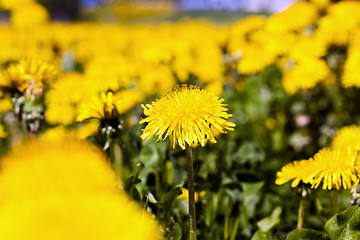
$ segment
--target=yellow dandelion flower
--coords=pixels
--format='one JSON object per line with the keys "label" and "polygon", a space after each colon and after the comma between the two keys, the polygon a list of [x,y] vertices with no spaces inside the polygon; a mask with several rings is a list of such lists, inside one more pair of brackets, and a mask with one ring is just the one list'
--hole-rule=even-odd
{"label": "yellow dandelion flower", "polygon": [[[90,62],[86,64],[85,69],[85,75],[99,91],[106,91],[111,90],[115,91],[121,88],[125,87],[131,83],[130,81],[134,74],[134,66],[124,57],[120,55],[101,54],[93,58]],[[101,81],[98,80],[101,79]]]}
{"label": "yellow dandelion flower", "polygon": [[[182,194],[177,197],[177,199],[181,199],[186,201],[189,202],[189,193],[187,189],[186,188],[182,188],[182,190],[181,188]],[[197,192],[195,192],[194,197],[194,202],[196,203],[200,201],[203,196],[205,196],[205,191],[203,191],[199,193]]]}
{"label": "yellow dandelion flower", "polygon": [[292,94],[296,93],[299,90],[307,90],[312,88],[321,81],[326,80],[330,74],[330,70],[325,61],[320,59],[312,58],[306,58],[300,61],[292,64],[295,66],[290,67],[290,70],[285,70],[282,81],[285,89],[287,93]]}
{"label": "yellow dandelion flower", "polygon": [[141,74],[144,72],[139,72],[138,86],[140,91],[147,95],[155,95],[153,94],[161,95],[166,93],[167,91],[175,86],[175,79],[173,73],[169,67],[164,65],[150,65],[148,63],[145,69],[143,65],[140,66],[142,70],[147,74]]}
{"label": "yellow dandelion flower", "polygon": [[266,67],[270,65],[275,62],[277,55],[275,52],[270,51],[270,50],[266,42],[253,42],[246,44],[243,49],[241,49],[243,55],[241,59],[239,60],[238,65],[238,71],[242,74],[253,74],[261,71]]}
{"label": "yellow dandelion flower", "polygon": [[55,67],[44,62],[32,59],[24,59],[18,63],[12,64],[1,72],[0,81],[0,89],[3,89],[4,92],[13,91],[27,92],[32,93],[36,95],[42,93],[44,89],[52,80],[56,79],[58,73]]}
{"label": "yellow dandelion flower", "polygon": [[37,197],[50,194],[62,196],[76,194],[111,194],[118,191],[118,184],[114,173],[103,152],[99,149],[85,142],[65,136],[63,137],[54,139],[50,137],[43,139],[35,139],[31,140],[25,144],[15,147],[8,155],[3,158],[1,164],[0,185],[0,193],[2,204],[13,199],[19,199]]}
{"label": "yellow dandelion flower", "polygon": [[360,23],[360,18],[359,14],[360,8],[360,2],[356,1],[341,1],[337,3],[330,5],[327,10],[327,15],[320,19],[318,28],[315,33],[321,39],[327,44],[344,45],[348,44],[352,38],[354,33],[358,27]]}
{"label": "yellow dandelion flower", "polygon": [[106,93],[102,92],[100,96],[94,95],[89,101],[81,103],[79,107],[79,114],[76,119],[76,120],[80,122],[87,119],[98,118],[96,119],[101,119],[103,118],[108,119],[112,118],[112,113],[115,108],[114,105],[115,107],[113,100],[113,93],[111,92]]}
{"label": "yellow dandelion flower", "polygon": [[118,184],[115,175],[102,152],[86,142],[81,142],[68,137],[56,140],[44,139],[33,139],[23,145],[17,147],[8,155],[4,158],[1,164],[0,183],[0,194],[1,198],[0,211],[0,224],[7,229],[0,232],[0,239],[9,239],[18,240],[22,239],[37,240],[52,239],[56,240],[65,239],[132,239],[136,240],[145,239],[157,240],[161,237],[159,227],[150,215],[145,212],[135,203],[130,201],[126,194],[118,188]]}
{"label": "yellow dandelion flower", "polygon": [[359,179],[358,174],[360,171],[360,166],[359,155],[358,151],[349,148],[345,149],[334,149],[326,148],[321,150],[316,154],[314,156],[313,173],[310,177],[312,178],[312,187],[317,189],[322,182],[323,184],[323,189],[329,189],[327,190],[335,189],[339,190],[342,186],[343,189],[349,189],[354,187],[359,183]]}
{"label": "yellow dandelion flower", "polygon": [[18,6],[13,9],[12,9],[10,21],[13,26],[17,28],[26,28],[30,29],[37,26],[42,25],[48,22],[50,18],[49,14],[46,9],[46,8],[42,6],[42,5],[35,2],[31,2],[24,5]]}
{"label": "yellow dandelion flower", "polygon": [[85,139],[90,136],[93,135],[98,132],[99,125],[98,122],[94,121],[88,121],[88,122],[80,124],[75,128],[67,129],[65,126],[61,125],[52,128],[47,130],[44,135],[45,138],[51,140],[57,140],[70,136],[77,139]]}
{"label": "yellow dandelion flower", "polygon": [[344,87],[360,87],[360,82],[359,77],[358,77],[360,73],[359,69],[360,57],[360,46],[359,42],[360,38],[360,31],[358,31],[355,35],[354,39],[350,46],[349,45],[347,56],[348,54],[347,59],[344,66],[344,72],[342,75],[341,82]]}
{"label": "yellow dandelion flower", "polygon": [[114,96],[114,100],[117,112],[120,114],[126,113],[127,112],[136,106],[137,106],[143,101],[144,97],[144,95],[138,90],[134,90],[128,89],[130,90],[123,90],[115,93]]}
{"label": "yellow dandelion flower", "polygon": [[182,85],[181,87],[176,87],[175,90],[170,92],[160,99],[151,104],[141,105],[144,109],[144,114],[148,117],[140,121],[140,123],[148,123],[141,136],[142,139],[151,138],[155,135],[158,135],[158,141],[166,139],[169,135],[171,146],[175,148],[176,140],[181,148],[185,149],[187,143],[190,147],[199,143],[203,147],[207,139],[215,144],[216,141],[211,130],[211,125],[223,133],[227,130],[233,130],[235,124],[225,120],[233,116],[227,113],[226,104],[222,104],[224,100],[195,86]]}
{"label": "yellow dandelion flower", "polygon": [[100,195],[102,194],[85,195],[77,194],[64,198],[60,196],[51,195],[31,200],[21,200],[17,199],[8,204],[0,206],[0,223],[3,228],[0,234],[0,239],[23,240],[23,239],[32,240],[64,240],[62,239],[73,240],[83,239],[92,240],[106,239],[119,240],[141,240],[145,239],[152,240],[157,240],[161,239],[161,233],[158,225],[152,217],[137,205],[126,198],[123,192],[120,196],[114,195]]}
{"label": "yellow dandelion flower", "polygon": [[331,0],[310,0],[310,2],[316,5],[319,9],[323,9],[331,4]]}
{"label": "yellow dandelion flower", "polygon": [[273,32],[277,32],[281,33],[296,30],[300,30],[315,23],[318,17],[318,8],[314,4],[304,1],[298,1],[292,5],[284,11],[275,14],[271,16],[268,20],[265,25],[265,29]]}
{"label": "yellow dandelion flower", "polygon": [[231,31],[231,35],[240,37],[245,35],[251,32],[258,30],[262,28],[265,22],[265,17],[263,16],[257,15],[253,15],[248,17],[247,17],[239,21],[232,27]]}
{"label": "yellow dandelion flower", "polygon": [[46,106],[45,117],[47,121],[53,124],[61,123],[66,125],[75,122],[76,116],[78,115],[80,103],[85,99],[90,99],[92,95],[96,95],[97,94],[96,90],[87,79],[83,75],[79,73],[72,72],[70,73],[66,73],[53,84],[51,84],[51,87],[45,96]]}
{"label": "yellow dandelion flower", "polygon": [[340,129],[334,138],[331,144],[333,148],[347,148],[349,147],[353,149],[360,149],[360,129],[358,126],[352,125],[351,126],[347,126]]}
{"label": "yellow dandelion flower", "polygon": [[6,10],[10,10],[18,6],[22,6],[29,3],[33,3],[35,1],[33,0],[0,0],[0,7]]}
{"label": "yellow dandelion flower", "polygon": [[294,189],[301,181],[304,183],[309,183],[311,179],[309,178],[311,175],[313,171],[313,166],[314,162],[313,158],[308,160],[302,160],[296,161],[289,163],[282,167],[282,169],[278,172],[277,173],[275,182],[277,185],[281,185],[289,181],[293,180],[291,184],[291,185]]}

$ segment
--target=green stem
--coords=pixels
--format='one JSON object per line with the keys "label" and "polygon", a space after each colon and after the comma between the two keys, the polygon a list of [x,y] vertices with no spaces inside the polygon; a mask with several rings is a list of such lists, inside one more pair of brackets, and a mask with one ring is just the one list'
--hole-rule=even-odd
{"label": "green stem", "polygon": [[113,141],[112,144],[112,158],[115,170],[115,171],[117,174],[119,182],[119,187],[121,184],[121,180],[122,172],[121,174],[122,164],[122,150],[120,146],[117,141]]}
{"label": "green stem", "polygon": [[336,215],[338,212],[338,206],[339,194],[339,190],[334,190],[333,193],[333,215]]}
{"label": "green stem", "polygon": [[193,163],[192,148],[188,145],[186,143],[187,157],[187,166],[188,182],[189,202],[189,239],[192,240],[196,240],[196,216],[195,205],[194,196],[195,192],[194,185],[194,176]]}
{"label": "green stem", "polygon": [[303,197],[301,197],[299,206],[298,215],[297,229],[299,229],[303,228],[304,212],[305,198]]}

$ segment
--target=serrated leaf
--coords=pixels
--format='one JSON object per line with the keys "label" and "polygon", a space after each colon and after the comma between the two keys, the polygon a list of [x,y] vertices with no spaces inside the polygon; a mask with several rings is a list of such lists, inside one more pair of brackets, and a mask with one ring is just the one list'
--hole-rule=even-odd
{"label": "serrated leaf", "polygon": [[297,229],[293,231],[288,235],[287,240],[331,240],[331,238],[326,233],[314,230],[306,229]]}
{"label": "serrated leaf", "polygon": [[359,218],[360,208],[356,206],[352,207],[351,207],[336,215],[326,222],[325,227],[326,232],[328,233],[332,240],[333,239],[360,239],[360,225]]}

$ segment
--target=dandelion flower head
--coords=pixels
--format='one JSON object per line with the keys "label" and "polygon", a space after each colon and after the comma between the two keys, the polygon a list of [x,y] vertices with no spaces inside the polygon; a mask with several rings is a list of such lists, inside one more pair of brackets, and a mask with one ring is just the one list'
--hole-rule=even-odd
{"label": "dandelion flower head", "polygon": [[110,119],[112,115],[112,113],[115,108],[114,102],[113,99],[113,93],[111,92],[102,92],[101,91],[100,96],[94,95],[90,100],[86,102],[82,102],[79,107],[79,114],[76,120],[80,122],[87,119],[91,119],[93,118],[100,119],[104,118],[106,119]]}
{"label": "dandelion flower head", "polygon": [[293,180],[291,184],[291,185],[294,189],[301,181],[304,183],[308,183],[310,182],[309,175],[310,177],[313,171],[313,163],[314,163],[313,159],[308,159],[310,160],[302,160],[296,161],[289,163],[282,167],[282,169],[278,172],[277,173],[275,182],[277,185],[281,185],[289,181]]}
{"label": "dandelion flower head", "polygon": [[314,171],[311,176],[312,180],[312,188],[318,188],[321,182],[323,185],[322,189],[329,189],[327,190],[335,189],[339,190],[342,186],[343,189],[348,189],[352,188],[357,185],[359,181],[358,172],[360,172],[360,166],[359,155],[358,151],[350,148],[344,149],[336,149],[326,148],[321,150],[316,154],[314,156],[314,162],[313,167]]}
{"label": "dandelion flower head", "polygon": [[359,127],[355,125],[350,125],[352,126],[347,126],[340,129],[337,134],[334,138],[332,142],[332,147],[335,148],[350,148],[348,147],[358,150],[360,150],[360,129]]}
{"label": "dandelion flower head", "polygon": [[153,218],[134,202],[120,189],[114,173],[102,152],[89,144],[68,137],[62,139],[52,140],[48,138],[40,139],[33,139],[29,142],[16,148],[2,161],[0,177],[0,195],[2,200],[0,206],[0,224],[7,229],[0,232],[0,239],[8,239],[19,240],[23,239],[36,240],[52,239],[56,240],[65,239],[87,239],[91,240],[100,239],[132,239],[137,240],[148,239],[155,240],[160,238],[160,230]]}
{"label": "dandelion flower head", "polygon": [[58,73],[55,66],[46,63],[38,60],[32,59],[23,59],[18,63],[10,64],[6,69],[2,70],[0,78],[0,88],[5,92],[18,91],[23,93],[26,91],[36,95],[43,92],[44,88],[53,80],[57,78]]}
{"label": "dandelion flower head", "polygon": [[294,30],[299,30],[315,23],[318,17],[318,11],[317,7],[313,4],[305,1],[299,1],[290,6],[289,8],[284,11],[275,14],[270,17],[266,23],[265,28],[270,31],[282,33]]}
{"label": "dandelion flower head", "polygon": [[3,158],[0,166],[2,170],[0,176],[0,195],[3,203],[13,199],[38,197],[42,195],[47,195],[51,194],[61,196],[75,194],[89,194],[112,193],[117,191],[118,185],[116,182],[116,177],[101,150],[85,142],[69,137],[65,137],[54,139],[46,138],[42,139],[34,139],[24,144],[17,146],[8,155]]}
{"label": "dandelion flower head", "polygon": [[225,134],[226,130],[233,130],[235,124],[225,120],[233,116],[227,113],[226,104],[223,103],[224,99],[218,97],[210,93],[195,86],[182,85],[181,87],[177,87],[160,99],[151,104],[141,105],[144,109],[144,114],[148,117],[140,121],[140,123],[149,123],[143,130],[142,139],[149,139],[158,134],[158,141],[164,140],[169,136],[172,147],[175,148],[176,140],[182,149],[186,149],[186,144],[193,147],[197,144],[204,146],[207,140],[213,143],[217,143],[210,128],[213,127]]}

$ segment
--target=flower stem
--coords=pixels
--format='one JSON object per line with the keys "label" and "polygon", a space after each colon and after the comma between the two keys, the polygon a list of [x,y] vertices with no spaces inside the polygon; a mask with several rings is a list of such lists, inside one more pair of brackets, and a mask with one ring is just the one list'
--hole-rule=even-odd
{"label": "flower stem", "polygon": [[305,198],[303,197],[301,197],[299,206],[298,215],[297,229],[299,229],[303,228],[304,212]]}
{"label": "flower stem", "polygon": [[195,205],[194,196],[195,192],[194,185],[194,176],[193,163],[192,148],[188,145],[186,143],[187,157],[187,166],[188,182],[189,202],[189,239],[192,240],[196,240],[196,216]]}
{"label": "flower stem", "polygon": [[121,186],[121,180],[122,172],[121,174],[122,160],[122,150],[118,142],[117,141],[113,141],[111,145],[111,156],[113,165],[119,181],[119,186]]}
{"label": "flower stem", "polygon": [[334,190],[333,193],[333,215],[336,215],[338,212],[338,204],[339,194],[339,190]]}

